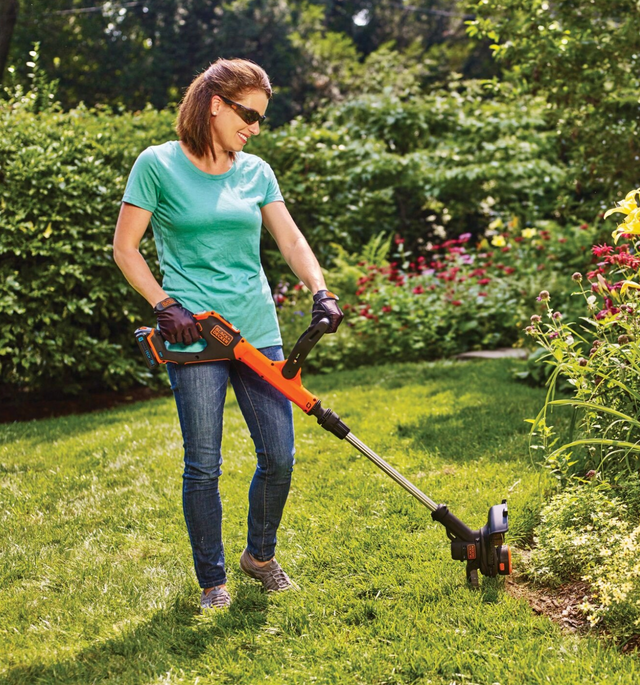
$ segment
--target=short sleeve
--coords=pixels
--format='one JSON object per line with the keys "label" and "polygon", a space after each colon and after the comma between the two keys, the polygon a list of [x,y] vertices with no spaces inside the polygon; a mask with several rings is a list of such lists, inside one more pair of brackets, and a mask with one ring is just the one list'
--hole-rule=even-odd
{"label": "short sleeve", "polygon": [[266,178],[266,187],[264,199],[258,206],[262,207],[274,201],[284,201],[284,199],[281,192],[275,175],[270,165],[265,162],[264,165],[264,171]]}
{"label": "short sleeve", "polygon": [[160,189],[159,179],[155,154],[151,148],[147,148],[139,156],[133,166],[129,176],[123,197],[123,201],[152,212],[157,208],[159,199]]}

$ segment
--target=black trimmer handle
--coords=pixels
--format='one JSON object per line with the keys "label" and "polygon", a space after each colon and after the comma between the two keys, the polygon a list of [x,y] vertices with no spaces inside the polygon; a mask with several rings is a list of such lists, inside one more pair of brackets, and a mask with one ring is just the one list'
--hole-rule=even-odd
{"label": "black trimmer handle", "polygon": [[282,370],[283,377],[289,380],[295,377],[309,353],[325,333],[331,324],[329,318],[323,318],[316,324],[309,327],[300,337],[291,351]]}

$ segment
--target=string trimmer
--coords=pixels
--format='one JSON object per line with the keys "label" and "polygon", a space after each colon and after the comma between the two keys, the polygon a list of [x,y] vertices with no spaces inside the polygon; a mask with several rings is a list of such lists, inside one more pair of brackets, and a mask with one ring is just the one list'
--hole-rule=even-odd
{"label": "string trimmer", "polygon": [[347,441],[431,511],[432,518],[443,525],[451,542],[452,559],[466,562],[466,577],[472,587],[479,587],[478,571],[488,577],[510,574],[512,570],[510,547],[503,542],[509,526],[506,500],[489,508],[487,525],[477,530],[472,530],[449,511],[445,504],[438,505],[356,437],[335,412],[321,406],[321,401],[303,386],[301,380],[301,367],[308,354],[328,328],[329,322],[325,318],[302,334],[286,361],[273,362],[245,340],[239,330],[214,311],[194,315],[198,328],[207,346],[200,352],[180,352],[169,350],[157,329],[146,327],[136,330],[136,339],[150,370],[167,363],[187,364],[221,360],[235,360],[243,362],[300,408],[307,414],[315,417],[321,426],[339,438]]}

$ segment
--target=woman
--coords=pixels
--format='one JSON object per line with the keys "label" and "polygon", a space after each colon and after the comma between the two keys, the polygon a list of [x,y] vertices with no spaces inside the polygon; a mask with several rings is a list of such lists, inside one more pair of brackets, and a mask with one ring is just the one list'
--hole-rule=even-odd
{"label": "woman", "polygon": [[[154,308],[160,331],[168,342],[190,345],[200,338],[193,313],[214,309],[238,327],[246,339],[272,360],[284,359],[275,308],[259,256],[261,226],[265,224],[293,272],[314,294],[312,321],[329,316],[333,333],[343,317],[334,295],[328,292],[317,259],[289,214],[270,165],[242,150],[252,136],[258,135],[272,91],[266,72],[250,61],[219,59],[191,83],[181,104],[177,122],[178,140],[145,149],[136,161],[127,184],[114,238],[114,259],[129,282]],[[257,466],[249,491],[247,546],[240,559],[241,569],[271,592],[296,587],[275,559],[276,534],[288,494],[294,460],[292,412],[290,402],[242,363],[224,361],[167,367],[176,402],[184,443],[183,506],[198,581],[202,589],[201,609],[229,607],[221,529],[221,504],[218,485],[220,475],[223,408],[227,384],[230,379],[256,448]],[[160,286],[137,248],[150,220],[164,280]]]}

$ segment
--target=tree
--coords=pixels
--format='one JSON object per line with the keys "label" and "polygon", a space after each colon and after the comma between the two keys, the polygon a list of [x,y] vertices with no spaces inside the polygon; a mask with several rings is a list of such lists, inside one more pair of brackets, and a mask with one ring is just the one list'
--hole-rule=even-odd
{"label": "tree", "polygon": [[470,34],[491,38],[495,55],[510,71],[512,80],[520,89],[544,95],[549,103],[549,117],[556,129],[560,153],[571,163],[575,181],[573,198],[567,198],[567,207],[603,208],[627,189],[638,185],[638,160],[640,149],[637,141],[640,110],[638,103],[640,54],[640,16],[637,0],[592,0],[588,3],[576,3],[572,0],[483,0],[473,6],[478,16],[469,25]]}
{"label": "tree", "polygon": [[2,80],[8,56],[13,32],[18,16],[18,11],[19,5],[18,0],[0,0],[0,81]]}

